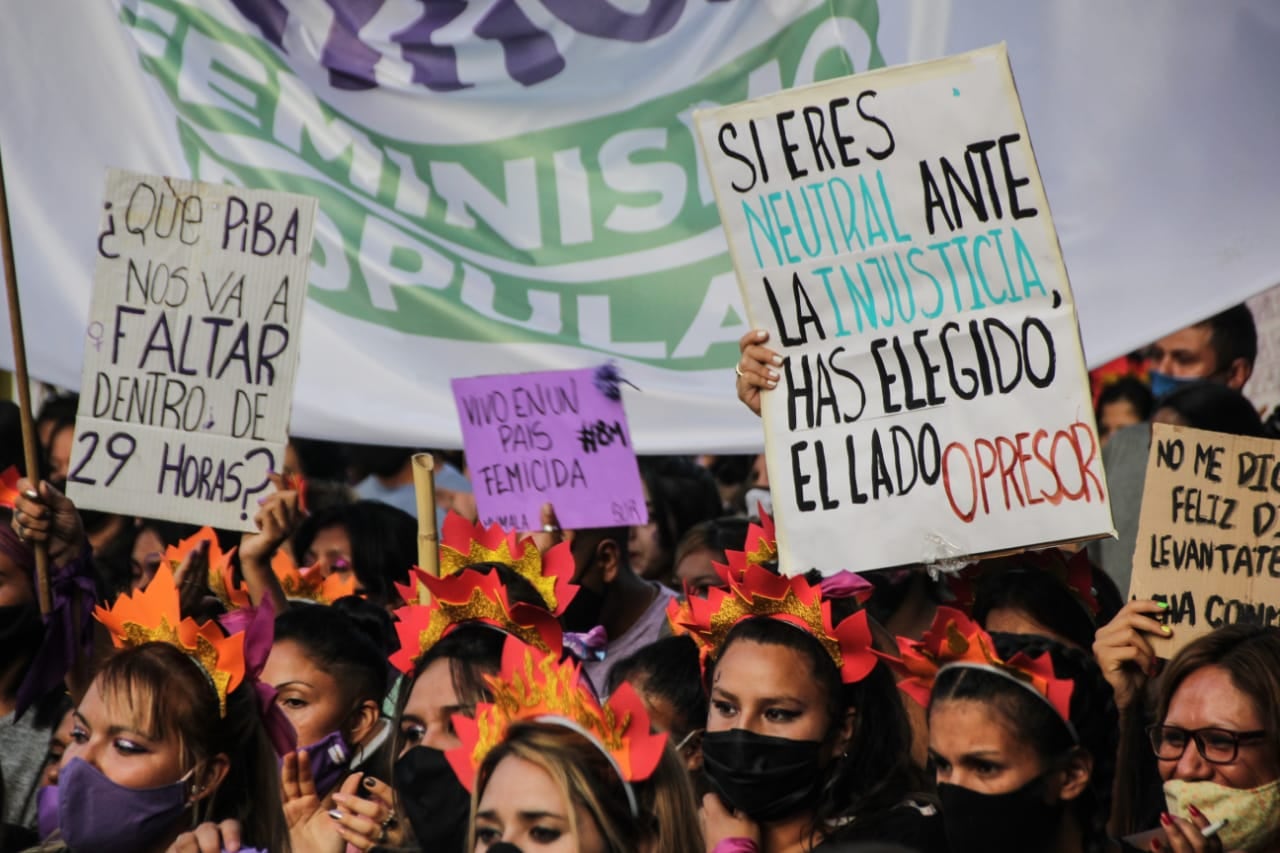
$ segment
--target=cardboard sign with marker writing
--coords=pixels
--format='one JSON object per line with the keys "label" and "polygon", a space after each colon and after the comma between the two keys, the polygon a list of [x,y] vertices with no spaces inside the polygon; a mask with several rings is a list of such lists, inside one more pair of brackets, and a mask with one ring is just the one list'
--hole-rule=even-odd
{"label": "cardboard sign with marker writing", "polygon": [[600,369],[483,376],[452,380],[452,387],[462,426],[463,441],[481,522],[521,530],[539,529],[542,504],[551,502],[563,529],[578,529],[646,524],[648,515],[635,454],[618,383],[602,377]]}
{"label": "cardboard sign with marker writing", "polygon": [[231,529],[252,530],[259,496],[272,490],[267,473],[282,470],[296,368],[316,205],[313,198],[111,170],[108,174],[100,231],[75,439],[68,481],[68,494],[80,507]]}
{"label": "cardboard sign with marker writing", "polygon": [[1130,598],[1150,598],[1168,603],[1166,622],[1173,630],[1173,638],[1149,637],[1159,656],[1169,658],[1191,641],[1227,624],[1280,625],[1280,442],[1154,423],[1129,593]]}
{"label": "cardboard sign with marker writing", "polygon": [[784,572],[860,570],[950,559],[1108,535],[1113,529],[1071,289],[1003,45],[923,64],[874,71],[694,114],[751,324],[770,333],[768,345],[781,355],[776,389],[762,394],[770,482]]}

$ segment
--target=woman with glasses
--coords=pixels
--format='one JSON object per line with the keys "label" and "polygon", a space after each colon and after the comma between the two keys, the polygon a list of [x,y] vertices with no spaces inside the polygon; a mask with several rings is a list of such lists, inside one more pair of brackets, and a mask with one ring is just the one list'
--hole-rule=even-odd
{"label": "woman with glasses", "polygon": [[[1280,629],[1236,625],[1223,628],[1188,645],[1169,664],[1158,683],[1157,722],[1147,730],[1164,785],[1167,810],[1160,818],[1167,840],[1153,849],[1183,853],[1224,850],[1269,853],[1280,851]],[[1225,820],[1226,824],[1209,840],[1202,831]]]}

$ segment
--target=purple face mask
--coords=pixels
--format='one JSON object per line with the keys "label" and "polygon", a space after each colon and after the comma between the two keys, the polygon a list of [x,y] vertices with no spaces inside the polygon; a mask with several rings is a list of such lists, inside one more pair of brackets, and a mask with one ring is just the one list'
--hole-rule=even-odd
{"label": "purple face mask", "polygon": [[299,753],[306,753],[309,759],[311,774],[317,791],[321,796],[336,787],[347,773],[352,755],[352,749],[340,731],[334,731],[317,742],[299,749]]}
{"label": "purple face mask", "polygon": [[155,843],[171,830],[188,806],[185,778],[171,784],[153,788],[131,789],[113,782],[95,767],[79,758],[74,758],[60,772],[58,785],[53,795],[57,803],[57,824],[63,840],[71,850],[101,853],[130,853]]}
{"label": "purple face mask", "polygon": [[40,840],[47,839],[58,827],[58,812],[59,802],[58,789],[56,785],[48,785],[39,790],[37,796],[37,828]]}

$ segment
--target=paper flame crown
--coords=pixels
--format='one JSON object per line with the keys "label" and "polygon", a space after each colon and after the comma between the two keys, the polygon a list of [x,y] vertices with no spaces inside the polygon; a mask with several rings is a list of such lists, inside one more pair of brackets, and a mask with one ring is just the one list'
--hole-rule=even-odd
{"label": "paper flame crown", "polygon": [[752,523],[748,525],[744,549],[740,551],[725,550],[727,564],[713,563],[713,567],[722,580],[726,584],[732,579],[742,580],[748,566],[762,567],[779,559],[775,526],[772,518],[762,508],[757,507],[760,524]]}
{"label": "paper flame crown", "polygon": [[477,771],[490,751],[502,742],[512,724],[521,721],[542,721],[563,724],[590,738],[610,759],[625,784],[648,779],[655,771],[667,742],[667,735],[651,733],[650,719],[638,694],[625,682],[602,704],[583,680],[579,664],[571,660],[561,662],[556,654],[544,654],[510,637],[504,645],[501,670],[497,677],[487,677],[494,701],[478,705],[474,719],[454,714],[453,722],[462,745],[445,753],[460,782],[470,791],[474,791]]}
{"label": "paper flame crown", "polygon": [[933,624],[920,641],[898,637],[899,656],[879,655],[899,674],[906,677],[898,683],[901,689],[922,706],[927,708],[938,673],[947,666],[958,665],[994,670],[1019,682],[1036,693],[1053,708],[1070,728],[1070,702],[1074,687],[1074,681],[1056,678],[1050,654],[1046,652],[1033,658],[1020,651],[1007,661],[1000,658],[991,636],[961,611],[944,606],[938,608]]}
{"label": "paper flame crown", "polygon": [[224,553],[221,549],[216,532],[207,526],[175,545],[167,546],[162,556],[161,565],[167,565],[171,573],[176,573],[185,559],[203,543],[208,542],[208,588],[222,603],[227,610],[238,610],[251,606],[251,601],[247,589],[235,579],[232,560],[236,552],[235,547]]}
{"label": "paper flame crown", "polygon": [[20,476],[16,466],[11,466],[0,474],[0,507],[13,510],[20,493],[18,486]]}
{"label": "paper flame crown", "polygon": [[357,594],[357,579],[354,572],[332,572],[326,576],[320,568],[314,566],[299,569],[294,560],[282,549],[273,554],[271,569],[288,599],[309,601],[323,605],[329,605],[341,598]]}
{"label": "paper flame crown", "polygon": [[[439,571],[442,578],[457,574],[469,565],[482,562],[494,562],[506,564],[532,584],[544,601],[549,611],[558,617],[563,612],[579,588],[571,582],[576,567],[567,542],[559,543],[543,554],[531,537],[518,541],[515,531],[505,531],[496,523],[487,528],[450,511],[444,521],[439,552]],[[415,592],[404,596],[407,603],[416,600],[419,596]]]}
{"label": "paper flame crown", "polygon": [[1071,555],[1059,548],[1046,548],[1005,557],[984,559],[949,577],[948,586],[957,608],[970,613],[976,597],[976,588],[985,576],[1006,571],[1042,571],[1059,580],[1087,612],[1091,618],[1096,619],[1101,609],[1093,585],[1093,568],[1086,551],[1082,549]]}
{"label": "paper flame crown", "polygon": [[[418,659],[438,642],[463,623],[478,623],[498,629],[541,651],[558,655],[562,646],[562,632],[559,624],[549,611],[537,606],[520,602],[512,604],[506,588],[496,572],[470,569],[448,577],[436,578],[415,567],[411,574],[411,588],[424,590],[430,595],[430,603],[412,603],[395,611],[397,633],[401,646],[388,660],[403,673],[411,673]],[[407,587],[397,585],[403,593]]]}
{"label": "paper flame crown", "polygon": [[235,689],[245,677],[246,666],[243,632],[227,636],[214,621],[199,623],[189,617],[181,617],[178,591],[171,566],[163,561],[155,576],[145,590],[122,594],[110,608],[95,606],[94,617],[109,631],[116,648],[132,648],[151,642],[164,642],[178,648],[198,664],[209,678],[218,695],[220,713],[225,717],[228,694]]}
{"label": "paper flame crown", "polygon": [[757,565],[747,564],[741,575],[727,577],[727,589],[710,588],[706,598],[687,596],[684,602],[673,602],[668,607],[668,617],[675,628],[687,631],[699,647],[703,660],[718,657],[730,632],[742,620],[763,617],[785,622],[811,634],[825,650],[839,671],[844,683],[855,683],[866,677],[876,665],[878,659],[871,650],[872,638],[865,611],[859,610],[834,626],[830,601],[825,599],[819,586],[808,582],[804,577],[783,577]]}

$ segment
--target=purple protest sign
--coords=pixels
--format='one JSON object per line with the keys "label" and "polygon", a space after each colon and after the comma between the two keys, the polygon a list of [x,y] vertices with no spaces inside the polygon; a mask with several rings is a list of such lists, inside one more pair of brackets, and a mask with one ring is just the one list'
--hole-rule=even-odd
{"label": "purple protest sign", "polygon": [[642,485],[624,408],[615,383],[597,382],[598,370],[589,369],[485,376],[453,380],[451,384],[462,427],[463,440],[481,522],[521,530],[539,529],[542,504],[552,503],[565,530],[643,524],[648,520]]}

